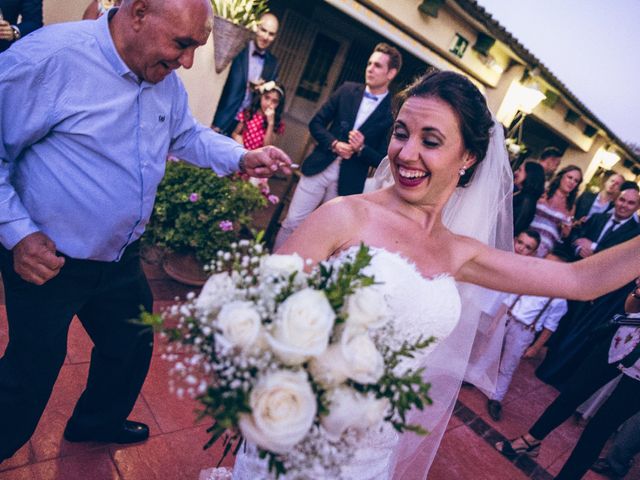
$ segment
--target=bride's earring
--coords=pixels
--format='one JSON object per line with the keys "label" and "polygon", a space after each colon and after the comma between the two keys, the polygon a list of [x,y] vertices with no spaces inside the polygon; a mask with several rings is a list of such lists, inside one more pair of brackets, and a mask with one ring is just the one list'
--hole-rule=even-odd
{"label": "bride's earring", "polygon": [[458,172],[461,177],[465,175],[466,173],[466,169],[465,167],[461,167]]}

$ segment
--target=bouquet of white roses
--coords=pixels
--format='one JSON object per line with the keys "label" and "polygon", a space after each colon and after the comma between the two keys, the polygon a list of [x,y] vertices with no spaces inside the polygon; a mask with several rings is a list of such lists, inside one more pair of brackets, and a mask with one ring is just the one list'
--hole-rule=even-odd
{"label": "bouquet of white roses", "polygon": [[214,419],[206,449],[224,435],[226,455],[234,445],[239,448],[242,438],[256,445],[262,457],[268,459],[270,471],[276,476],[290,471],[295,477],[314,478],[319,473],[340,479],[340,466],[352,456],[360,434],[387,421],[399,432],[410,430],[422,434],[426,433],[420,426],[407,424],[404,416],[413,407],[422,408],[431,402],[421,369],[397,372],[400,359],[428,346],[433,338],[391,345],[393,323],[373,277],[362,273],[371,261],[369,249],[364,245],[354,254],[322,262],[307,273],[303,259],[296,255],[268,255],[259,243],[241,241],[228,252],[220,252],[210,266],[212,274],[199,295],[189,294],[187,302],[172,307],[162,317],[145,315],[145,321],[159,326],[170,342],[165,357],[174,363],[172,370],[178,376],[172,386],[179,395],[187,394],[197,398],[204,407],[201,415]]}

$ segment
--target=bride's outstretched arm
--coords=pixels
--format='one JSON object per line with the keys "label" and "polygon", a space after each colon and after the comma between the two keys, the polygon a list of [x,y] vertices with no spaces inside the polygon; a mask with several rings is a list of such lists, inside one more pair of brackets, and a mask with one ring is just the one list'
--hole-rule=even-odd
{"label": "bride's outstretched arm", "polygon": [[624,285],[640,275],[640,236],[585,259],[570,263],[565,263],[523,256],[496,250],[483,245],[479,246],[474,240],[463,239],[461,251],[470,256],[455,275],[458,280],[477,284],[493,289],[517,293],[581,300],[587,300],[595,298]]}
{"label": "bride's outstretched arm", "polygon": [[296,253],[305,259],[310,259],[313,265],[329,257],[347,246],[356,227],[358,215],[352,201],[344,197],[339,197],[319,207],[302,223],[275,253],[282,254],[289,254]]}

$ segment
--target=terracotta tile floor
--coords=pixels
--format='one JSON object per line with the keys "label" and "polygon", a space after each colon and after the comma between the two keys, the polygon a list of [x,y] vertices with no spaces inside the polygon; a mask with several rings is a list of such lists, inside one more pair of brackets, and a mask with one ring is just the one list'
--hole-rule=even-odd
{"label": "terracotta tile floor", "polygon": [[[167,384],[168,372],[167,364],[159,357],[160,348],[156,349],[149,374],[131,417],[151,425],[151,437],[146,443],[130,446],[119,446],[100,444],[72,444],[62,440],[62,430],[86,379],[91,343],[78,321],[74,320],[70,332],[67,358],[49,403],[33,437],[15,456],[0,465],[0,480],[152,480],[197,479],[199,471],[216,463],[221,450],[218,444],[206,452],[201,449],[207,438],[205,426],[194,424],[196,404],[188,400],[181,400],[169,393]],[[429,475],[430,480],[491,480],[548,479],[558,472],[582,430],[572,419],[554,432],[546,442],[536,463],[522,460],[514,464],[496,452],[490,444],[502,435],[509,437],[521,433],[554,397],[555,391],[537,380],[533,374],[535,364],[524,361],[516,374],[513,385],[504,403],[504,419],[500,422],[491,421],[485,409],[486,398],[475,388],[462,388],[459,399],[459,406],[451,420]],[[145,264],[146,270],[156,298],[155,308],[159,309],[171,303],[175,296],[184,296],[189,289],[168,279],[157,265]],[[3,294],[0,287],[0,352],[4,351],[7,341],[7,328]],[[640,478],[640,464],[626,478]],[[584,479],[593,480],[604,478],[590,472]],[[224,462],[230,466],[234,460],[229,459]]]}

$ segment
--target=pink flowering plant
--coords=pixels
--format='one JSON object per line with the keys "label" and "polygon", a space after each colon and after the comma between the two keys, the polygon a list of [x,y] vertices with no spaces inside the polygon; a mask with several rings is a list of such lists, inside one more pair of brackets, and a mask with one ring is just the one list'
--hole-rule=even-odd
{"label": "pink flowering plant", "polygon": [[143,238],[146,243],[158,245],[179,252],[194,252],[199,260],[204,263],[215,257],[216,252],[221,249],[227,249],[232,242],[243,236],[252,236],[250,229],[252,212],[265,206],[267,202],[257,187],[234,176],[228,177],[219,177],[208,169],[194,167],[179,161],[168,161],[165,176],[159,187],[153,213]]}
{"label": "pink flowering plant", "polygon": [[173,363],[171,388],[178,394],[196,398],[202,406],[201,418],[207,417],[213,422],[207,431],[212,435],[205,449],[222,437],[225,447],[223,456],[246,441],[267,461],[273,478],[286,473],[293,478],[342,478],[341,466],[353,456],[363,434],[368,430],[387,427],[402,432],[427,433],[421,426],[409,423],[406,415],[413,408],[422,409],[431,402],[423,368],[401,367],[400,361],[429,346],[434,339],[426,338],[398,341],[393,333],[394,325],[386,301],[373,276],[366,273],[373,256],[366,246],[323,262],[310,270],[298,255],[268,255],[260,243],[241,240],[231,244],[231,250],[217,252],[208,269],[212,274],[199,295],[189,294],[186,302],[173,306],[162,315],[143,314],[143,320],[159,329],[169,342],[163,357]]}

